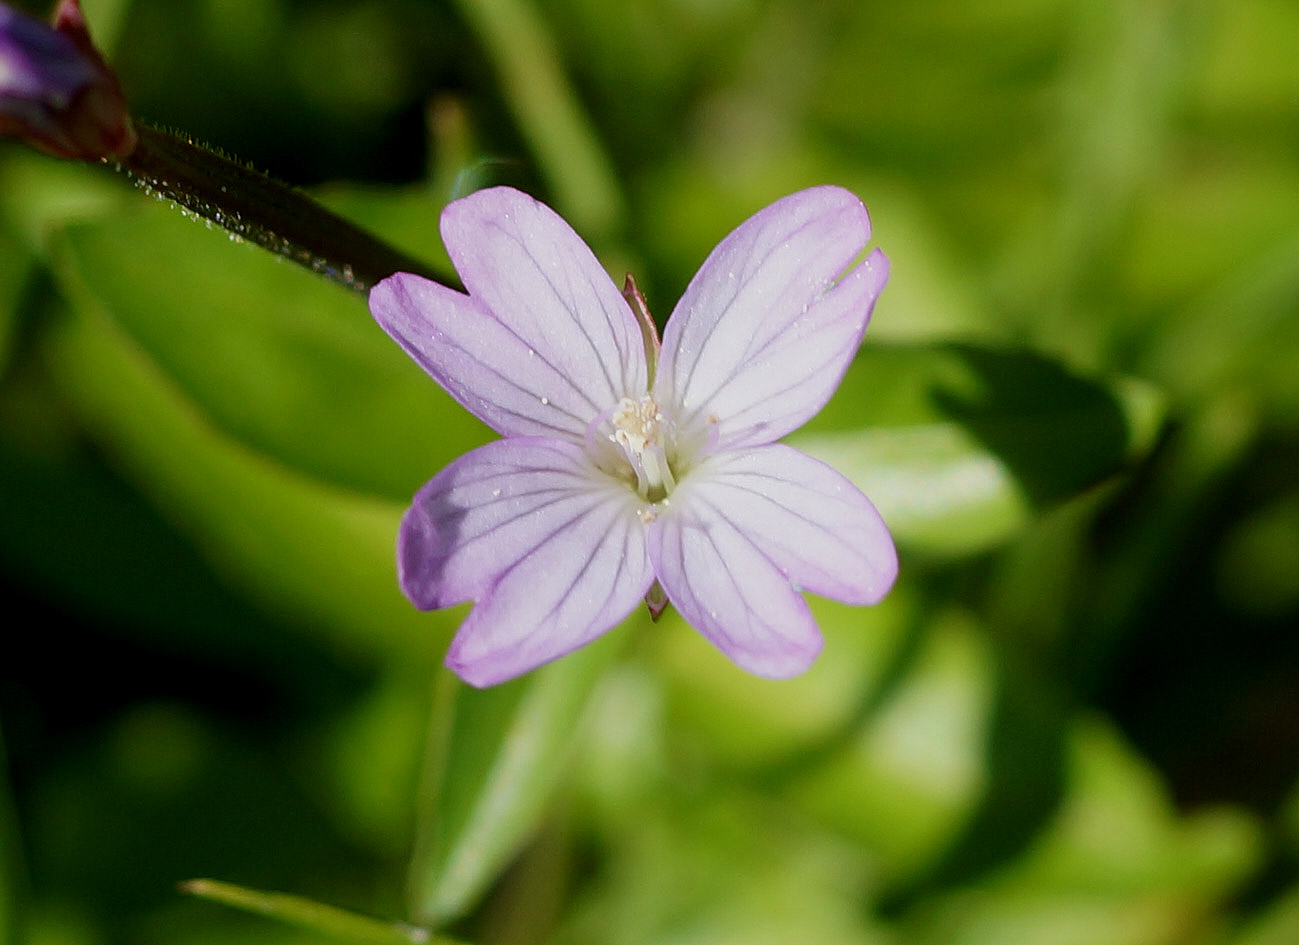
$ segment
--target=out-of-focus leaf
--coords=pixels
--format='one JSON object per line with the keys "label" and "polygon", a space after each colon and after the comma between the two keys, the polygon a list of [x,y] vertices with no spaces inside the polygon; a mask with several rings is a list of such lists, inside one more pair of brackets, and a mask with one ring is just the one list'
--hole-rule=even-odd
{"label": "out-of-focus leaf", "polygon": [[792,679],[773,681],[742,671],[670,609],[654,627],[652,642],[666,690],[669,734],[706,752],[713,763],[770,770],[805,764],[834,746],[908,666],[913,653],[916,600],[903,588],[897,588],[876,608],[857,608],[810,596],[809,603],[825,638],[825,648],[810,671]]}
{"label": "out-of-focus leaf", "polygon": [[1299,782],[1291,787],[1289,794],[1282,804],[1277,818],[1281,840],[1289,852],[1299,851]]}
{"label": "out-of-focus leaf", "polygon": [[467,912],[533,830],[555,790],[564,781],[579,721],[617,643],[607,637],[518,680],[483,690],[470,688],[449,673],[440,674],[435,694],[428,766],[418,801],[418,833],[408,879],[411,915],[438,926]]}
{"label": "out-of-focus leaf", "polygon": [[208,879],[199,879],[183,883],[182,890],[196,896],[267,916],[292,925],[319,933],[334,941],[370,945],[456,945],[451,939],[431,935],[425,930],[400,924],[384,922],[296,896],[256,890]]}
{"label": "out-of-focus leaf", "polygon": [[496,69],[506,99],[556,197],[557,209],[591,240],[618,229],[626,212],[614,167],[579,97],[573,92],[547,21],[529,0],[459,0],[457,5]]}
{"label": "out-of-focus leaf", "polygon": [[20,868],[20,852],[22,848],[18,830],[18,824],[10,793],[8,762],[2,730],[0,733],[0,943],[19,942],[19,907],[18,884]]}
{"label": "out-of-focus leaf", "polygon": [[1237,524],[1223,544],[1218,570],[1218,584],[1223,598],[1245,613],[1266,617],[1278,617],[1299,607],[1299,492],[1291,492],[1252,514]]}
{"label": "out-of-focus leaf", "polygon": [[124,181],[117,179],[105,168],[91,168],[81,164],[56,161],[36,152],[19,149],[5,154],[0,166],[0,215],[7,219],[15,234],[31,253],[41,253],[47,248],[50,237],[66,225],[79,220],[93,220],[142,201]]}
{"label": "out-of-focus leaf", "polygon": [[333,721],[320,735],[318,744],[327,776],[311,787],[319,790],[318,801],[333,812],[340,827],[358,847],[372,849],[399,859],[409,848],[412,823],[411,797],[415,794],[427,726],[428,671],[424,665],[416,664],[413,672],[392,671],[367,698],[359,701],[345,717]]}
{"label": "out-of-focus leaf", "polygon": [[1224,894],[1250,875],[1264,853],[1258,823],[1246,812],[1228,808],[1208,809],[1181,818],[1156,771],[1127,744],[1106,719],[1084,716],[1072,725],[1067,747],[1069,788],[1067,798],[1040,843],[1016,864],[1009,882],[1021,888],[1150,891],[1177,889],[1199,896]]}
{"label": "out-of-focus leaf", "polygon": [[251,247],[235,245],[162,205],[146,205],[97,223],[70,227],[63,240],[56,271],[79,306],[90,306],[113,322],[197,408],[212,426],[262,454],[321,481],[401,502],[450,459],[487,438],[487,430],[440,390],[374,323],[363,301],[320,278]]}
{"label": "out-of-focus leaf", "polygon": [[1066,788],[1066,739],[1069,721],[1064,702],[1035,667],[1007,651],[993,650],[995,687],[988,711],[987,735],[983,747],[984,778],[975,806],[918,885],[902,892],[910,899],[934,889],[961,885],[1016,862],[1056,812]]}
{"label": "out-of-focus leaf", "polygon": [[1150,346],[1147,363],[1150,374],[1191,402],[1222,397],[1224,390],[1243,391],[1264,402],[1269,413],[1279,413],[1288,424],[1299,424],[1299,384],[1292,366],[1299,355],[1299,232],[1294,232],[1266,249],[1259,256],[1233,273],[1186,308],[1178,310]]}
{"label": "out-of-focus leaf", "polygon": [[361,653],[436,654],[445,640],[436,633],[449,627],[438,615],[418,615],[400,595],[394,578],[393,543],[402,506],[325,484],[275,462],[215,429],[207,415],[111,319],[87,286],[72,283],[75,308],[47,338],[50,368],[86,429],[154,502],[188,535],[217,569],[280,615]]}
{"label": "out-of-focus leaf", "polygon": [[991,775],[983,755],[992,722],[994,669],[986,639],[965,615],[952,613],[929,627],[909,672],[836,753],[794,779],[785,792],[799,808],[858,842],[870,851],[879,881],[891,887],[914,876],[940,856],[975,809]]}
{"label": "out-of-focus leaf", "polygon": [[1180,820],[1150,769],[1100,719],[1083,719],[1072,727],[1068,748],[1068,792],[1059,812],[1027,853],[985,882],[926,900],[913,915],[918,941],[938,941],[972,945],[1030,941],[1083,945],[1098,942],[1116,945],[1178,945],[1211,905],[1230,896],[1258,866],[1264,849],[1257,823],[1245,814],[1229,810],[1211,810]]}
{"label": "out-of-focus leaf", "polygon": [[802,941],[819,945],[880,945],[901,941],[870,908],[865,900],[876,880],[868,852],[757,794],[738,788],[734,781],[714,782],[705,791],[696,783],[655,783],[635,807],[625,810],[615,832],[605,840],[613,865],[589,878],[594,894],[581,897],[572,917],[552,940],[559,945],[690,945],[785,945]]}
{"label": "out-of-focus leaf", "polygon": [[[0,558],[7,578],[68,615],[81,615],[113,628],[117,643],[161,648],[165,652],[203,653],[203,658],[236,664],[275,665],[280,685],[302,692],[316,690],[338,666],[325,650],[306,651],[276,634],[284,628],[225,585],[196,551],[146,499],[76,443],[70,417],[45,377],[18,419],[13,399],[6,401],[7,421],[21,423],[22,434],[36,440],[44,452],[0,444],[0,494],[11,498],[3,512],[4,529],[0,529]],[[8,628],[13,635],[36,634],[20,674],[27,685],[75,685],[59,660],[66,642],[39,634],[52,618],[42,607],[13,615]],[[80,660],[77,670],[93,678],[93,658]],[[54,419],[56,430],[42,431],[38,421]],[[17,385],[9,383],[4,393],[14,399]],[[92,693],[82,692],[87,701],[96,701]],[[118,675],[116,686],[130,685]]]}
{"label": "out-of-focus leaf", "polygon": [[1299,84],[1299,65],[1289,41],[1299,30],[1299,12],[1291,3],[1263,2],[1231,3],[1214,8],[1213,28],[1205,37],[1208,42],[1203,71],[1198,78],[1204,105],[1215,117],[1233,119],[1245,118],[1258,122],[1265,131],[1279,126],[1266,123],[1269,118],[1292,121],[1299,116],[1299,104],[1292,93]]}
{"label": "out-of-focus leaf", "polygon": [[1299,885],[1290,889],[1259,914],[1253,916],[1236,935],[1227,940],[1230,945],[1290,945],[1299,940]]}
{"label": "out-of-focus leaf", "polygon": [[32,258],[27,248],[4,226],[0,225],[0,260],[4,261],[0,268],[0,377],[8,365],[18,322],[18,303],[21,291],[31,270]]}
{"label": "out-of-focus leaf", "polygon": [[890,263],[890,278],[872,315],[866,336],[867,345],[1006,338],[1013,328],[1008,319],[989,317],[979,291],[989,274],[969,271],[958,262],[959,256],[914,190],[893,180],[852,173],[850,166],[837,169],[830,179],[839,180],[866,202],[870,213],[874,243],[886,253]]}
{"label": "out-of-focus leaf", "polygon": [[663,687],[657,673],[642,661],[629,661],[604,673],[593,697],[589,713],[589,724],[574,765],[574,791],[586,812],[614,833],[621,829],[627,812],[656,797],[666,777],[669,766],[667,747],[668,728],[664,710]]}
{"label": "out-of-focus leaf", "polygon": [[[44,878],[24,908],[24,925],[32,930],[25,942],[177,941],[170,935],[148,937],[126,932],[122,917],[187,906],[174,892],[174,884],[200,868],[262,884],[314,890],[367,887],[375,873],[375,860],[357,861],[355,848],[334,834],[313,800],[284,767],[284,754],[293,749],[292,726],[260,714],[265,731],[253,735],[229,715],[222,719],[186,700],[191,691],[231,681],[231,676],[205,678],[182,667],[166,682],[179,698],[133,704],[90,728],[94,735],[64,749],[55,764],[36,768],[37,776],[21,786],[31,875]],[[59,938],[47,927],[58,920],[78,922],[86,932]],[[114,666],[110,676],[124,675],[118,660],[96,655],[99,667]],[[104,705],[82,705],[68,712],[104,716]],[[238,689],[229,703],[238,711],[241,699],[257,695]]]}
{"label": "out-of-focus leaf", "polygon": [[1194,305],[1198,322],[1211,323],[1225,341],[1242,328],[1251,336],[1256,321],[1270,317],[1270,311],[1251,312],[1248,298],[1240,299],[1241,307],[1223,311],[1222,304],[1237,300],[1216,298],[1215,286],[1235,286],[1247,293],[1253,281],[1266,282],[1269,268],[1277,279],[1284,279],[1284,263],[1294,261],[1295,220],[1299,212],[1299,169],[1292,160],[1265,152],[1232,149],[1208,162],[1189,161],[1152,181],[1115,274],[1123,297],[1168,316],[1159,327],[1177,338],[1189,330],[1199,335],[1208,324],[1183,325],[1187,303]]}
{"label": "out-of-focus leaf", "polygon": [[[818,71],[820,94],[809,104],[853,143],[859,154],[890,153],[932,172],[933,164],[955,166],[967,175],[980,171],[989,152],[1006,161],[1007,149],[1036,147],[1041,136],[1026,121],[1034,108],[1021,97],[1031,94],[1034,84],[1007,81],[1007,75],[1034,68],[1034,63],[1059,55],[1061,39],[1059,3],[1014,3],[985,6],[947,4],[933,8],[904,5],[877,9],[858,5],[845,6],[830,41],[835,51]],[[919,73],[909,66],[919,54],[931,66]],[[894,90],[894,77],[906,73],[912,80]]]}
{"label": "out-of-focus leaf", "polygon": [[1030,352],[955,344],[923,347],[867,346],[862,350],[829,406],[789,442],[843,471],[875,502],[900,544],[926,552],[945,554],[971,553],[999,543],[1015,531],[1031,513],[1069,499],[1129,465],[1152,447],[1162,423],[1163,402],[1151,386],[1129,379],[1108,384],[1075,375],[1056,362]]}
{"label": "out-of-focus leaf", "polygon": [[97,48],[110,58],[116,49],[119,38],[133,0],[87,0],[82,4]]}

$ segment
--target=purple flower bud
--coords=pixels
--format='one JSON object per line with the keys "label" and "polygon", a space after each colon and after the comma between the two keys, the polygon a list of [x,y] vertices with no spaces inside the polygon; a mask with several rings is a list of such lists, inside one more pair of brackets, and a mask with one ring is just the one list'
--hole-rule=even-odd
{"label": "purple flower bud", "polygon": [[17,137],[48,153],[61,158],[90,161],[129,155],[138,140],[117,79],[92,43],[77,0],[62,0],[56,9],[52,26],[0,4],[0,134]]}

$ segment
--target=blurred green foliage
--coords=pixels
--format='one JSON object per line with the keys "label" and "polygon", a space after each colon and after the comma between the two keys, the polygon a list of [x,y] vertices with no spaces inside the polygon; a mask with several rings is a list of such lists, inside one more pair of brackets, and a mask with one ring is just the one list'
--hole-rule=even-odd
{"label": "blurred green foliage", "polygon": [[[640,612],[598,645],[506,687],[474,693],[437,667],[464,609],[420,615],[396,591],[391,545],[404,502],[443,463],[489,437],[380,332],[356,297],[137,195],[105,170],[69,166],[0,144],[0,560],[10,616],[0,679],[0,940],[38,944],[404,941],[408,922],[445,924],[465,941],[575,945],[847,943],[1002,945],[1279,945],[1299,941],[1299,141],[1299,7],[1289,0],[920,0],[910,3],[606,0],[83,0],[138,115],[237,153],[415,253],[445,265],[435,226],[440,206],[469,188],[510,182],[554,203],[618,275],[631,268],[661,320],[714,242],[761,205],[811,183],[841,183],[865,199],[893,270],[862,352],[830,406],[794,439],[852,476],[877,502],[899,540],[903,575],[888,601],[869,611],[814,600],[827,650],[807,676],[778,684],[743,675],[671,613],[654,626]],[[201,876],[283,892],[383,919],[364,924],[303,902],[200,887],[283,923],[179,895],[176,883]]]}

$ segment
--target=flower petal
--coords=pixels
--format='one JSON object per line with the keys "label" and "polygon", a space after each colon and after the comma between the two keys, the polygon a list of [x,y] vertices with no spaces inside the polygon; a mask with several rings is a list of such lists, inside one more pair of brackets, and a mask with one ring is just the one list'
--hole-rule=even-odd
{"label": "flower petal", "polygon": [[594,468],[577,445],[547,438],[517,438],[490,443],[456,460],[420,490],[402,522],[397,559],[403,590],[418,607],[431,609],[469,600],[478,602],[456,634],[446,664],[474,686],[492,685],[525,672],[581,646],[620,622],[646,593],[654,580],[635,494]]}
{"label": "flower petal", "polygon": [[376,285],[370,295],[371,310],[383,328],[465,407],[502,435],[549,435],[581,442],[591,421],[626,397],[640,397],[647,388],[647,365],[641,329],[621,293],[578,235],[554,211],[519,191],[502,187],[480,191],[449,204],[442,213],[441,230],[449,253],[468,290],[468,296],[412,274],[398,274]]}
{"label": "flower petal", "polygon": [[763,677],[782,678],[797,675],[811,666],[822,647],[822,638],[805,602],[776,567],[722,511],[704,502],[680,506],[674,502],[674,509],[661,515],[650,525],[649,550],[656,574],[668,597],[683,617],[741,668]]}
{"label": "flower petal", "polygon": [[416,274],[398,273],[373,286],[369,298],[370,310],[383,329],[452,396],[478,418],[503,435],[548,435],[573,440],[582,437],[590,417],[584,419],[573,403],[557,393],[572,386],[569,380],[557,376],[552,366],[530,354],[528,346],[476,300]]}
{"label": "flower petal", "polygon": [[656,400],[675,405],[677,423],[685,436],[716,421],[718,450],[770,443],[804,423],[822,407],[837,386],[856,351],[876,299],[887,278],[887,259],[877,250],[851,271],[844,272],[863,250],[871,233],[866,207],[851,193],[838,187],[817,187],[785,197],[749,218],[719,244],[697,272],[666,326],[655,390]]}
{"label": "flower petal", "polygon": [[512,188],[499,187],[481,191],[448,205],[441,218],[441,230],[448,252],[469,293],[510,330],[524,349],[527,362],[541,362],[550,375],[547,389],[537,392],[548,398],[550,408],[580,417],[583,434],[589,421],[625,397],[638,397],[647,390],[648,378],[642,330],[623,296],[588,247],[559,215],[542,203]]}
{"label": "flower petal", "polygon": [[853,483],[826,464],[782,443],[713,456],[682,485],[689,488],[680,500],[692,502],[702,500],[725,513],[796,588],[854,605],[875,605],[889,592],[897,575],[898,565],[894,544],[882,518],[867,497]]}
{"label": "flower petal", "polygon": [[895,578],[897,563],[892,541],[879,516],[864,495],[834,470],[788,446],[776,445],[713,457],[689,476],[672,495],[671,504],[650,527],[650,558],[670,600],[688,621],[744,669],[764,676],[788,677],[808,669],[821,649],[821,635],[799,591],[806,590],[850,603],[875,603],[885,595]]}

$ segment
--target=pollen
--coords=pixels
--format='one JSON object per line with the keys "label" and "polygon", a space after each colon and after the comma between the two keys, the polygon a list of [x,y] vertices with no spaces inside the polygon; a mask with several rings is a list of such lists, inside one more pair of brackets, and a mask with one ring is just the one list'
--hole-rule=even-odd
{"label": "pollen", "polygon": [[656,401],[648,394],[635,401],[625,397],[621,399],[611,419],[615,429],[610,438],[635,457],[643,456],[648,447],[659,444],[660,432],[664,417]]}
{"label": "pollen", "polygon": [[653,397],[647,394],[636,400],[624,397],[619,402],[610,419],[613,429],[608,438],[619,447],[635,476],[637,492],[652,501],[661,501],[675,486],[675,479],[669,463],[666,447],[668,420]]}

